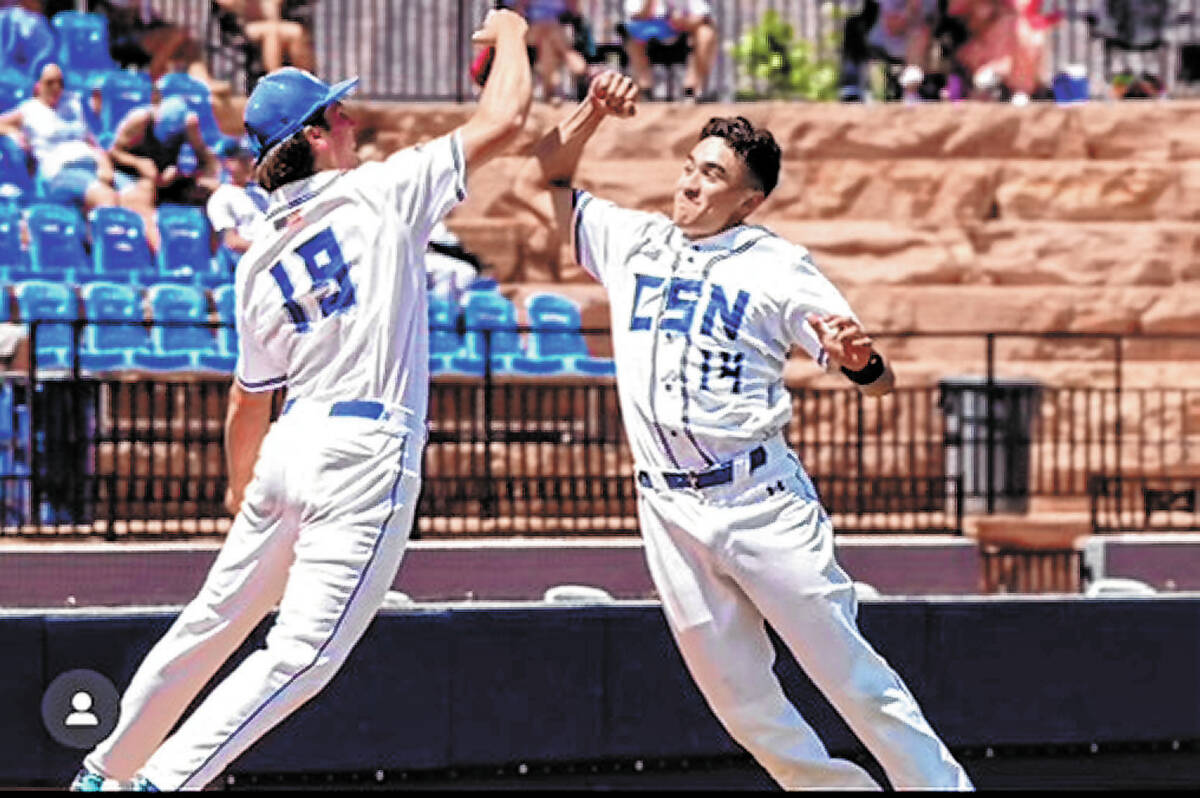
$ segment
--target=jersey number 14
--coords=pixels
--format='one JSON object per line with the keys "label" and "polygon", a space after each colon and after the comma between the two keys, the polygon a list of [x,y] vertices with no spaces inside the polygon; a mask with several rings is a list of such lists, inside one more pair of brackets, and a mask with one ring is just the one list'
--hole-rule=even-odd
{"label": "jersey number 14", "polygon": [[[330,228],[326,228],[298,247],[295,252],[303,261],[314,288],[328,281],[334,282],[334,289],[320,299],[318,307],[321,318],[333,315],[354,305],[356,300],[354,287],[349,278],[349,265],[345,261],[340,247]],[[311,319],[305,309],[295,298],[295,288],[282,263],[277,261],[270,269],[270,273],[275,280],[283,295],[285,302],[284,306],[298,332],[309,332]]]}

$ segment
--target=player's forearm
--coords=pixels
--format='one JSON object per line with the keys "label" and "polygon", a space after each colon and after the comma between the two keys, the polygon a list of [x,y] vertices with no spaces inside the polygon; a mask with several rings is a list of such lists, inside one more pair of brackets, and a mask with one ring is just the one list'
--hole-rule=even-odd
{"label": "player's forearm", "polygon": [[524,125],[532,100],[532,76],[525,45],[524,27],[506,24],[499,32],[495,46],[495,54],[492,69],[481,94],[475,117],[488,131],[491,137],[502,139],[518,132]]}
{"label": "player's forearm", "polygon": [[569,183],[573,177],[587,142],[596,131],[606,115],[589,100],[584,99],[567,117],[545,134],[535,147],[535,157],[539,165],[544,186]]}
{"label": "player's forearm", "polygon": [[261,445],[269,427],[272,392],[254,393],[243,390],[235,380],[230,391],[225,427],[225,450],[229,490],[238,505],[251,479]]}

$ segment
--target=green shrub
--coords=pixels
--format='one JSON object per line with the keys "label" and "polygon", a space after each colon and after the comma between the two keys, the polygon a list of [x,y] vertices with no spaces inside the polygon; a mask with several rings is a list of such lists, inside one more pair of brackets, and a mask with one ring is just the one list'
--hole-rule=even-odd
{"label": "green shrub", "polygon": [[792,26],[773,9],[766,12],[759,24],[742,35],[732,49],[732,55],[744,85],[737,87],[736,96],[738,100],[771,99],[800,99],[816,101],[837,100],[843,13],[829,2],[822,6],[826,32],[817,43],[798,38]]}

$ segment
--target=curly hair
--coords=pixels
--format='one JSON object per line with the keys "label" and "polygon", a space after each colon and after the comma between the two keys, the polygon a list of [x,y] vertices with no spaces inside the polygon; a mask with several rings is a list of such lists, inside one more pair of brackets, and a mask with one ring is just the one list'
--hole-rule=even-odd
{"label": "curly hair", "polygon": [[328,131],[330,127],[324,116],[324,108],[321,108],[306,120],[301,130],[274,147],[263,160],[256,170],[256,180],[267,192],[272,192],[283,185],[312,176],[315,172],[315,157],[305,134],[309,127],[320,127]]}
{"label": "curly hair", "polygon": [[713,117],[704,126],[699,136],[700,140],[710,137],[722,138],[746,166],[764,196],[768,196],[777,184],[781,160],[781,151],[772,134],[767,129],[757,129],[745,116],[731,117]]}

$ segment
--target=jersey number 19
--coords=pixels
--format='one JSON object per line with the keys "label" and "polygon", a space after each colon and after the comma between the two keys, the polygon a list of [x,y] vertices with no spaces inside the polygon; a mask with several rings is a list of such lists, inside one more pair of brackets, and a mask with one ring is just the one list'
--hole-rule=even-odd
{"label": "jersey number 19", "polygon": [[[354,305],[356,300],[354,287],[349,278],[349,265],[345,261],[340,247],[330,228],[326,228],[295,249],[295,253],[301,257],[314,287],[330,280],[336,284],[335,289],[319,300],[320,317],[333,315]],[[295,288],[281,261],[271,267],[270,272],[284,296],[285,308],[298,332],[309,332],[311,320],[305,310],[295,298]]]}

